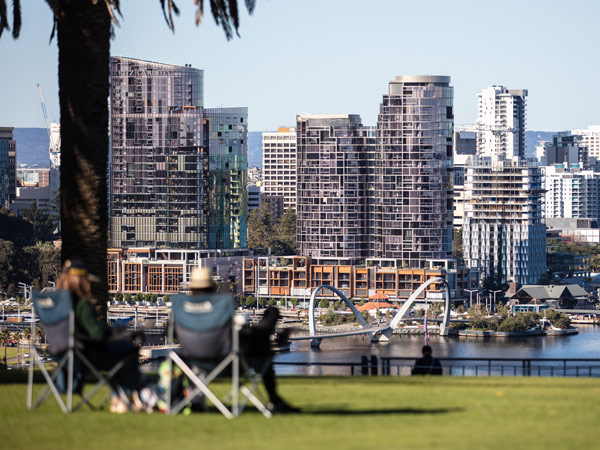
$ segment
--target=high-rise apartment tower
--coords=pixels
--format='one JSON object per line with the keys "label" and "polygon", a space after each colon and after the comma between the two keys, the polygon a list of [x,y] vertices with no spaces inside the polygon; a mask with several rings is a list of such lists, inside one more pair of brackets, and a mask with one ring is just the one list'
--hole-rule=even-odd
{"label": "high-rise apartment tower", "polygon": [[508,159],[525,158],[526,99],[528,91],[524,89],[517,90],[507,89],[502,86],[492,86],[481,91],[477,94],[478,100],[478,117],[476,122],[477,136],[477,152],[479,156],[504,157]]}
{"label": "high-rise apartment tower", "polygon": [[377,126],[377,140],[369,201],[369,233],[371,237],[371,257],[399,260],[404,266],[418,268],[425,267],[433,261],[452,259],[452,212],[453,196],[451,186],[453,119],[453,90],[448,76],[400,76],[389,83],[389,93],[383,96]]}
{"label": "high-rise apartment tower", "polygon": [[578,135],[582,137],[580,144],[588,148],[588,154],[590,157],[594,157],[598,160],[600,160],[600,125],[593,125],[595,126],[590,126],[586,129],[571,130],[571,135]]}
{"label": "high-rise apartment tower", "polygon": [[292,127],[280,127],[277,132],[266,132],[262,133],[263,161],[263,181],[261,191],[264,195],[283,197],[284,205],[285,209],[291,208],[296,209],[296,128]]}
{"label": "high-rise apartment tower", "polygon": [[203,71],[187,66],[179,66],[143,61],[131,58],[116,57],[111,59],[109,187],[110,245],[114,247],[139,247],[205,249],[233,248],[246,247],[247,195],[246,179],[247,171],[247,108],[204,109]]}
{"label": "high-rise apartment tower", "polygon": [[536,284],[541,276],[546,270],[545,234],[546,230],[542,218],[542,194],[541,171],[539,167],[531,166],[522,161],[518,163],[508,159],[498,160],[490,157],[475,158],[470,166],[466,166],[465,185],[465,214],[463,228],[463,250],[465,260],[470,267],[481,267],[482,277],[491,277],[494,282],[504,283],[512,281],[522,284]]}
{"label": "high-rise apartment tower", "polygon": [[374,154],[374,128],[363,127],[359,115],[298,115],[297,120],[297,159],[298,163],[297,206],[297,240],[299,253],[304,256],[310,256],[323,262],[332,261],[353,264],[368,257],[367,208],[369,158]]}

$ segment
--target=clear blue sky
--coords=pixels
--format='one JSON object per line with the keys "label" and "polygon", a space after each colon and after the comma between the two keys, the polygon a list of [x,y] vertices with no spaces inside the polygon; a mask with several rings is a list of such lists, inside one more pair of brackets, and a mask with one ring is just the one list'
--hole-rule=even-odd
{"label": "clear blue sky", "polygon": [[[123,20],[111,45],[111,54],[183,65],[189,63],[205,71],[205,100],[207,106],[248,106],[250,131],[271,130],[280,125],[293,125],[296,113],[359,113],[367,125],[375,125],[382,94],[386,92],[388,81],[402,74],[429,74],[450,75],[455,89],[455,124],[473,123],[476,117],[476,92],[492,84],[528,89],[528,130],[557,130],[586,127],[590,124],[600,124],[600,2],[593,0],[448,1],[360,0],[258,0],[253,16],[241,15],[240,37],[228,42],[209,14],[198,28],[193,24],[193,0],[176,0],[183,13],[176,20],[175,35],[166,27],[158,0],[122,0]],[[44,0],[23,1],[23,26],[20,40],[14,41],[7,32],[0,40],[0,126],[30,127],[44,125],[35,83],[42,83],[51,117],[58,118],[57,56],[56,41],[48,44],[52,26],[50,11]]]}

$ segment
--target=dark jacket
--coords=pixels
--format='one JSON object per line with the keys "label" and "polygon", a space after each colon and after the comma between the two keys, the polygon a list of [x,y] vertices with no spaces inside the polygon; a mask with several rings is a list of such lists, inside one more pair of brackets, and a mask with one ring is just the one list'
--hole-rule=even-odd
{"label": "dark jacket", "polygon": [[414,368],[412,370],[412,375],[442,375],[442,366],[439,360],[435,359],[430,355],[426,355],[421,358],[416,360]]}
{"label": "dark jacket", "polygon": [[75,335],[93,341],[100,341],[106,336],[107,327],[102,325],[97,319],[92,304],[85,299],[76,299],[74,308],[75,324]]}

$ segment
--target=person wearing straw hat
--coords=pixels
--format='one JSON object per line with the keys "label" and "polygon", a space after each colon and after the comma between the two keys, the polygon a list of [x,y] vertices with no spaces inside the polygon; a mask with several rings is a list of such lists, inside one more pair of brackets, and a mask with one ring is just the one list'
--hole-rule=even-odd
{"label": "person wearing straw hat", "polygon": [[[240,334],[240,343],[247,357],[248,363],[256,370],[261,370],[266,357],[270,358],[272,354],[270,343],[270,337],[275,331],[276,322],[280,317],[278,309],[274,307],[268,307],[265,311],[262,318],[258,324],[252,327],[245,326]],[[263,375],[262,379],[269,398],[269,409],[275,413],[289,413],[300,412],[299,408],[294,407],[285,402],[277,393],[275,372],[271,363]],[[193,268],[188,286],[192,295],[206,295],[217,291],[217,286],[213,278],[212,271],[206,267]]]}
{"label": "person wearing straw hat", "polygon": [[212,272],[209,268],[205,267],[195,267],[192,271],[188,285],[192,295],[204,295],[216,292],[217,286],[213,278]]}

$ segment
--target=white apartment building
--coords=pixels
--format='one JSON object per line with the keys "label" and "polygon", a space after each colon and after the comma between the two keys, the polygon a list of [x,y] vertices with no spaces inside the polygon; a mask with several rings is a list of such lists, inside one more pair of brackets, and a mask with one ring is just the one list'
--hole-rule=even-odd
{"label": "white apartment building", "polygon": [[284,209],[291,208],[296,210],[296,151],[297,147],[296,140],[296,127],[280,127],[277,132],[265,132],[262,134],[263,154],[263,176],[262,193],[271,196],[282,196],[284,199]]}
{"label": "white apartment building", "polygon": [[542,274],[546,273],[546,263],[545,226],[542,219],[542,201],[541,171],[539,167],[529,166],[522,162],[510,160],[492,160],[492,158],[477,158],[465,169],[465,215],[463,223],[463,249],[465,261],[469,267],[480,267],[483,279],[488,276],[499,277],[502,282],[514,281],[521,284],[536,284]]}
{"label": "white apartment building", "polygon": [[558,164],[545,167],[543,187],[545,191],[544,212],[546,218],[587,218],[598,219],[600,215],[600,173],[589,170],[580,170],[579,164],[572,165],[566,164]]}
{"label": "white apartment building", "polygon": [[577,135],[582,136],[582,140],[579,144],[588,148],[588,157],[594,157],[600,160],[600,125],[594,125],[589,127],[586,129],[582,129],[572,130],[571,133],[573,135]]}
{"label": "white apartment building", "polygon": [[507,89],[502,86],[492,86],[478,92],[478,117],[476,122],[477,138],[477,152],[479,156],[500,157],[511,159],[525,158],[525,132],[526,98],[528,91],[524,89],[517,90]]}

